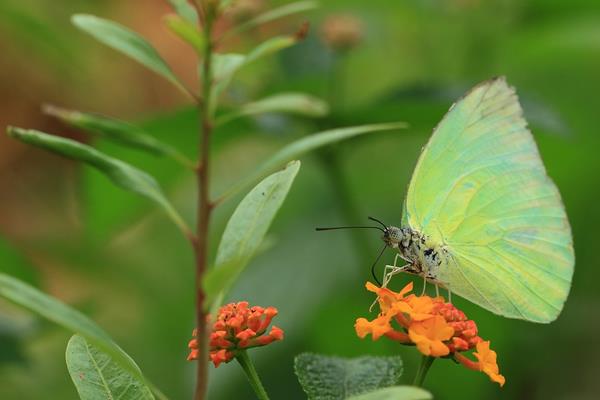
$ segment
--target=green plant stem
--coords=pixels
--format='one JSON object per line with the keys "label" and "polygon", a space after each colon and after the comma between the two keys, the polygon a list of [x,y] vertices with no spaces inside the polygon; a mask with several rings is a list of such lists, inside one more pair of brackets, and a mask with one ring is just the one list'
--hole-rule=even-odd
{"label": "green plant stem", "polygon": [[[202,78],[202,100],[199,104],[200,130],[200,157],[197,169],[198,198],[197,213],[197,234],[195,243],[196,267],[196,304],[197,338],[199,347],[197,367],[196,386],[194,400],[205,400],[208,384],[208,323],[205,308],[205,295],[202,283],[207,268],[208,250],[208,238],[211,213],[213,205],[210,199],[210,153],[213,124],[211,109],[211,92],[213,83],[212,68],[213,41],[212,32],[214,14],[208,5],[203,10],[203,27],[205,38],[202,66],[203,71]],[[202,4],[208,3],[198,0],[198,10],[202,9]]]}
{"label": "green plant stem", "polygon": [[426,376],[432,364],[435,359],[434,357],[428,356],[423,355],[416,375],[413,384],[415,386],[422,387]]}
{"label": "green plant stem", "polygon": [[269,399],[268,395],[263,386],[261,382],[254,366],[251,360],[248,355],[246,350],[242,350],[236,354],[236,359],[243,369],[248,379],[250,384],[254,390],[256,394],[258,399],[263,400],[267,400]]}

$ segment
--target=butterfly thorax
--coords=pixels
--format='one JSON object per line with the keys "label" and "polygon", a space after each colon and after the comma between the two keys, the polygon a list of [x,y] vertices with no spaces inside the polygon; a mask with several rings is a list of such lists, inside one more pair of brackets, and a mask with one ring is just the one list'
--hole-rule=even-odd
{"label": "butterfly thorax", "polygon": [[388,246],[397,250],[405,261],[407,261],[406,272],[426,277],[428,280],[436,281],[440,268],[446,264],[447,252],[446,248],[443,244],[434,242],[427,236],[416,230],[409,227],[399,227],[389,226],[384,230],[383,239]]}

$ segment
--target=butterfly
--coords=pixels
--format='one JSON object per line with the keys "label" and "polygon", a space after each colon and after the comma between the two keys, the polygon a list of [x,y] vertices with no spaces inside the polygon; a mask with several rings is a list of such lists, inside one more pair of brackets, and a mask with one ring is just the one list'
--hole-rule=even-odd
{"label": "butterfly", "polygon": [[402,272],[418,275],[498,315],[542,323],[554,321],[561,311],[568,295],[574,268],[574,254],[571,230],[558,189],[547,174],[533,137],[528,128],[514,88],[508,85],[503,76],[478,84],[453,105],[435,129],[429,141],[422,151],[409,184],[400,227],[382,225],[383,240],[387,246],[398,250],[397,258],[403,259],[406,265],[387,266],[383,286],[387,284],[392,275]]}

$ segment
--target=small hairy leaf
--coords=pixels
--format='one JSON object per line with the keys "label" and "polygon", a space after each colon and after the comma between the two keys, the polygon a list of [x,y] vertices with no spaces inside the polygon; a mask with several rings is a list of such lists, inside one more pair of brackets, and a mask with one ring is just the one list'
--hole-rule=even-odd
{"label": "small hairy leaf", "polygon": [[39,131],[8,127],[8,134],[13,137],[25,143],[48,150],[74,160],[83,162],[95,168],[106,175],[114,184],[124,189],[149,198],[164,209],[167,214],[183,231],[187,233],[187,227],[179,215],[164,195],[155,179],[146,173],[120,160],[108,156],[87,145],[68,139],[51,135]]}
{"label": "small hairy leaf", "polygon": [[153,400],[154,396],[146,384],[132,375],[113,360],[111,356],[87,342],[85,338],[79,335],[75,335],[69,340],[66,351],[66,363],[72,380],[78,392],[80,399],[85,400],[102,400],[109,399],[132,400]]}
{"label": "small hairy leaf", "polygon": [[258,167],[254,172],[230,189],[219,198],[223,199],[232,196],[260,179],[281,165],[293,159],[295,159],[317,148],[321,147],[356,136],[363,134],[375,132],[406,128],[408,124],[401,122],[395,123],[386,123],[334,129],[313,134],[286,145]]}
{"label": "small hairy leaf", "polygon": [[151,44],[135,32],[115,22],[100,18],[92,15],[80,14],[72,16],[73,24],[80,29],[91,35],[102,43],[128,56],[167,79],[185,92],[186,91],[165,61],[161,57]]}
{"label": "small hairy leaf", "polygon": [[211,307],[211,302],[214,307],[219,306],[226,292],[238,277],[259,248],[277,212],[283,203],[300,168],[300,161],[293,161],[286,166],[286,168],[267,177],[252,189],[244,198],[237,207],[228,222],[217,250],[215,265],[207,274],[203,283],[207,294],[207,307]]}
{"label": "small hairy leaf", "polygon": [[115,119],[96,114],[79,112],[79,111],[65,109],[50,105],[44,105],[43,112],[60,120],[64,123],[90,133],[99,135],[114,142],[159,156],[167,156],[188,167],[192,167],[193,163],[173,147],[156,139],[137,126]]}
{"label": "small hairy leaf", "polygon": [[413,386],[394,386],[380,389],[359,395],[349,397],[348,400],[430,400],[434,398],[429,392],[421,388]]}
{"label": "small hairy leaf", "polygon": [[302,353],[295,358],[295,372],[303,389],[307,393],[309,400],[341,400],[359,394],[394,385],[402,374],[403,370],[403,365],[400,357],[382,357],[366,356],[355,358],[345,358],[307,353]]}
{"label": "small hairy leaf", "polygon": [[[0,296],[30,310],[47,319],[63,327],[84,337],[91,343],[108,354],[120,366],[138,380],[150,384],[144,377],[136,363],[110,337],[107,333],[94,322],[86,316],[56,299],[45,294],[33,287],[8,275],[0,273]],[[153,390],[158,393],[156,388],[152,386]],[[161,398],[165,397],[161,393]]]}
{"label": "small hairy leaf", "polygon": [[171,14],[164,17],[165,23],[170,30],[173,33],[193,47],[198,54],[203,54],[204,40],[203,35],[198,28],[197,25],[178,15]]}
{"label": "small hairy leaf", "polygon": [[309,117],[321,117],[328,114],[329,110],[327,103],[320,99],[306,94],[298,93],[280,93],[243,105],[236,111],[226,115],[218,119],[216,123],[221,124],[230,121],[241,116],[276,112],[289,113],[301,115]]}

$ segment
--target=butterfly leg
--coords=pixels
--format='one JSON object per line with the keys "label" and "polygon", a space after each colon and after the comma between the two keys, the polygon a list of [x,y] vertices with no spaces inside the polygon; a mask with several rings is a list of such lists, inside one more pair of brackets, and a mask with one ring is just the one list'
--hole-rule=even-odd
{"label": "butterfly leg", "polygon": [[387,287],[387,285],[391,280],[392,276],[393,276],[402,272],[406,271],[408,266],[408,264],[400,267],[395,266],[387,266],[384,270],[384,275],[383,280],[382,287]]}
{"label": "butterfly leg", "polygon": [[442,287],[442,288],[447,290],[448,296],[448,303],[451,303],[451,293],[452,293],[450,288],[449,285],[445,284],[445,283],[438,280],[432,280],[432,282],[434,285],[436,289],[436,296],[438,297],[440,296],[440,292],[439,288]]}
{"label": "butterfly leg", "polygon": [[[385,288],[390,281],[392,277],[393,276],[402,272],[406,270],[407,265],[405,265],[401,267],[397,267],[396,265],[390,266],[391,265],[386,265],[384,269],[384,275],[382,284],[381,288]],[[369,308],[369,312],[372,312],[373,307],[378,303],[379,297],[377,297],[374,302],[373,302]]]}
{"label": "butterfly leg", "polygon": [[427,277],[426,279],[427,275],[425,274],[423,274],[423,289],[421,295],[422,297],[425,293],[426,291]]}
{"label": "butterfly leg", "polygon": [[[406,261],[407,261],[400,253],[396,254],[394,260],[393,265],[386,265],[384,269],[383,279],[382,282],[383,282],[381,287],[386,287],[391,277],[401,271],[400,271],[394,272],[396,273],[390,275],[389,273],[399,268],[397,267],[398,259],[400,258]],[[401,270],[405,270],[406,265],[402,267],[400,267]]]}

